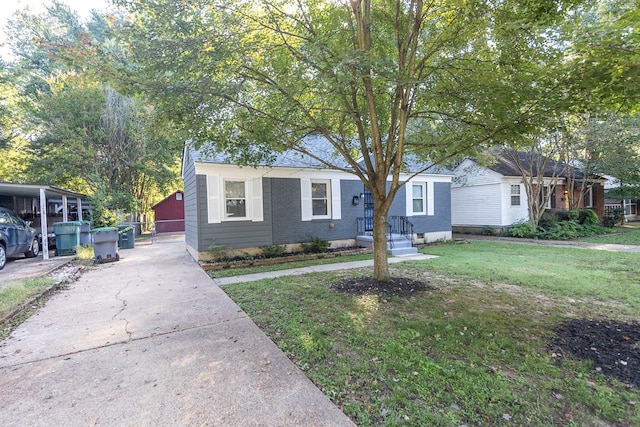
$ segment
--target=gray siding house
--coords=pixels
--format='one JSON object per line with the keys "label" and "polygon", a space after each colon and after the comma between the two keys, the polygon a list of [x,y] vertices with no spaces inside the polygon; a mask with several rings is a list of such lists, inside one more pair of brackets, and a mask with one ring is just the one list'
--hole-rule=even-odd
{"label": "gray siding house", "polygon": [[[184,182],[185,234],[187,249],[196,260],[208,259],[208,250],[212,244],[251,253],[258,252],[260,247],[266,245],[294,245],[308,241],[310,237],[318,237],[330,241],[333,247],[355,246],[358,235],[364,239],[371,235],[373,210],[370,195],[356,176],[347,172],[323,168],[317,161],[293,152],[285,152],[269,165],[254,167],[243,167],[231,164],[219,155],[207,156],[199,151],[185,147],[183,155],[182,175]],[[410,179],[396,197],[389,214],[389,223],[403,229],[403,233],[413,244],[451,238],[451,175],[423,173]],[[401,175],[401,180],[408,180],[411,175]]]}

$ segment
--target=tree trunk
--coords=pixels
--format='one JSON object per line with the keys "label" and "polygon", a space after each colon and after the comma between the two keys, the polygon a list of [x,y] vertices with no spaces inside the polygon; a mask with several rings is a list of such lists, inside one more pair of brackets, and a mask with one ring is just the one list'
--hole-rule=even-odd
{"label": "tree trunk", "polygon": [[388,209],[387,204],[384,199],[380,200],[374,199],[373,237],[374,255],[374,272],[373,276],[375,280],[384,281],[391,281],[391,277],[389,271],[387,259],[387,219]]}

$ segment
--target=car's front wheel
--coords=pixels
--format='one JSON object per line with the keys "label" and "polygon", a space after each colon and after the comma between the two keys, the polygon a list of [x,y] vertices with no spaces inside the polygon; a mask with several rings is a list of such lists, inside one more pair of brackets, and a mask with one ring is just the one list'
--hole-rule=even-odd
{"label": "car's front wheel", "polygon": [[38,238],[34,237],[29,250],[25,252],[25,256],[29,258],[37,257],[39,253],[39,247]]}
{"label": "car's front wheel", "polygon": [[6,251],[4,245],[0,243],[0,269],[1,271],[4,267],[6,263]]}

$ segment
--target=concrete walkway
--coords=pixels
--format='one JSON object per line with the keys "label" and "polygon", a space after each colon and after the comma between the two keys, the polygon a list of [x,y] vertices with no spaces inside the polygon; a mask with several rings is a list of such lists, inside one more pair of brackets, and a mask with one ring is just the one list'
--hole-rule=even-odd
{"label": "concrete walkway", "polygon": [[185,250],[183,235],[121,251],[121,261],[98,266],[58,293],[0,344],[0,425],[5,426],[81,426],[85,425],[154,426],[211,425],[219,426],[353,426],[352,422],[315,387],[306,377],[211,280]]}
{"label": "concrete walkway", "polygon": [[[220,286],[238,283],[242,283],[277,277],[299,275],[321,272],[334,271],[361,268],[373,266],[373,260],[358,261],[339,263],[318,265],[285,270],[265,272],[245,275],[214,279],[214,282]],[[429,259],[438,257],[433,255],[427,255],[418,253],[418,254],[396,256],[388,259],[389,264],[407,261]]]}

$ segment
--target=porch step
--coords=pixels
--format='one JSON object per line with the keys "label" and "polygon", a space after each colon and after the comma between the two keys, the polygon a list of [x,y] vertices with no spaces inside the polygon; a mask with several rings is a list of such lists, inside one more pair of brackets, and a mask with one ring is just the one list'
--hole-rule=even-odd
{"label": "porch step", "polygon": [[[418,252],[417,248],[413,247],[410,241],[400,235],[394,234],[391,236],[392,245],[387,241],[387,249],[388,253],[394,256],[413,254],[419,253]],[[363,247],[369,248],[373,248],[373,236],[363,235],[365,236],[357,236],[356,241],[358,246]]]}
{"label": "porch step", "polygon": [[392,240],[393,246],[391,246],[388,241],[387,246],[387,250],[391,255],[396,256],[402,255],[415,254],[418,252],[417,248],[412,246],[411,242],[402,236],[397,236],[393,235]]}

